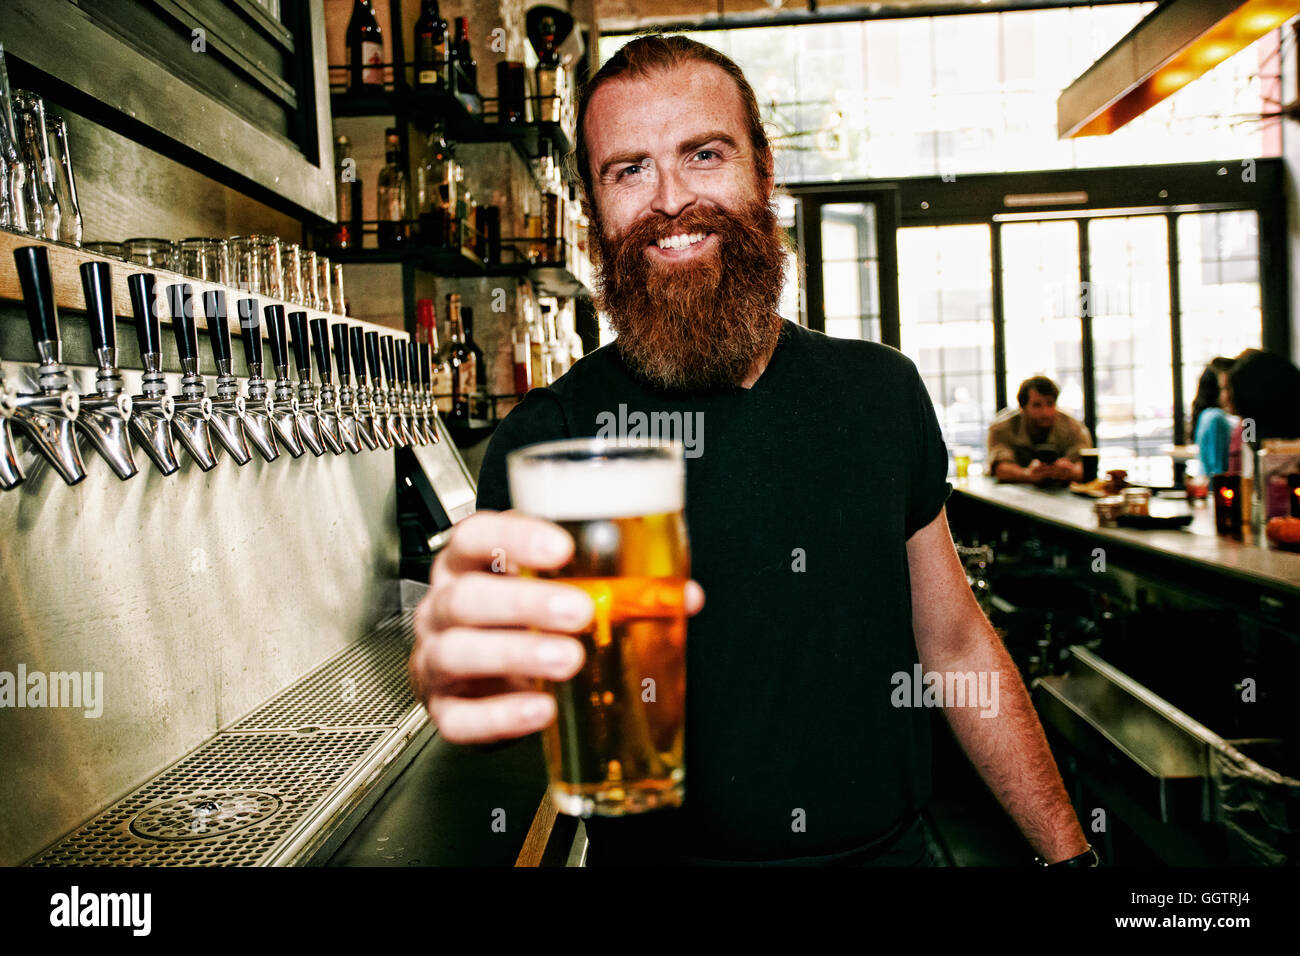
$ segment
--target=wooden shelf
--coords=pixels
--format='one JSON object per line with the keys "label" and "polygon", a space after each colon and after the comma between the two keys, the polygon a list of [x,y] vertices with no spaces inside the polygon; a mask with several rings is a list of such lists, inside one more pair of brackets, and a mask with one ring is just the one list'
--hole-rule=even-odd
{"label": "wooden shelf", "polygon": [[[112,267],[112,291],[114,311],[119,318],[134,319],[126,279],[132,273],[149,272],[156,276],[159,304],[158,314],[162,325],[170,326],[172,321],[164,290],[167,285],[183,282],[190,284],[193,292],[195,326],[202,331],[208,329],[201,302],[202,293],[215,289],[225,289],[233,336],[240,334],[236,299],[255,297],[262,307],[278,303],[285,307],[286,313],[306,309],[302,305],[196,279],[166,270],[151,268],[88,252],[70,246],[37,239],[23,234],[0,230],[0,299],[21,302],[23,298],[13,257],[14,250],[23,246],[41,245],[48,249],[56,305],[60,311],[68,310],[84,313],[86,308],[79,267],[86,262],[108,262]],[[405,334],[404,325],[392,326],[308,309],[312,317],[327,316],[333,321],[346,321],[370,331]],[[266,323],[262,322],[263,338],[267,337]]]}

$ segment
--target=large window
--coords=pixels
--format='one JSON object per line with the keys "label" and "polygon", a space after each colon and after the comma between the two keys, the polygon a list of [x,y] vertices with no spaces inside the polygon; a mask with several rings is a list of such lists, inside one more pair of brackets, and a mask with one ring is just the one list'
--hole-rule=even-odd
{"label": "large window", "polygon": [[[1274,108],[1263,103],[1258,53],[1253,47],[1232,57],[1112,135],[1058,141],[1056,103],[1059,94],[1155,6],[1153,2],[992,13],[692,32],[691,37],[725,52],[741,66],[755,91],[777,150],[777,179],[786,183],[1019,170],[1150,164],[1275,155],[1277,122],[1243,122],[1243,117]],[[601,59],[607,58],[630,38],[615,36],[601,38]]]}
{"label": "large window", "polygon": [[905,228],[897,231],[899,273],[901,350],[915,362],[928,390],[951,453],[965,447],[974,462],[985,460],[987,425],[995,413],[990,230],[987,225]]}
{"label": "large window", "polygon": [[880,341],[879,263],[875,204],[870,203],[828,204],[822,207],[821,232],[823,271],[823,295],[826,333],[832,336]]}

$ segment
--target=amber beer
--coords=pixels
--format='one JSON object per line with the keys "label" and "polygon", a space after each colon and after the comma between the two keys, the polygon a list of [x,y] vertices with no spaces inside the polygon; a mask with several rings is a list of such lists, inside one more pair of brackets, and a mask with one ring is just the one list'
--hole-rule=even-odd
{"label": "amber beer", "polygon": [[574,559],[557,571],[539,574],[581,587],[595,600],[593,625],[579,636],[587,656],[582,670],[567,682],[541,682],[556,697],[558,717],[543,733],[552,800],[560,812],[580,816],[616,816],[681,804],[684,798],[685,634],[684,587],[690,576],[689,548],[684,517],[684,450],[680,442],[651,445],[582,439],[536,444],[512,453],[507,458],[511,496],[516,509],[558,523],[575,541]]}

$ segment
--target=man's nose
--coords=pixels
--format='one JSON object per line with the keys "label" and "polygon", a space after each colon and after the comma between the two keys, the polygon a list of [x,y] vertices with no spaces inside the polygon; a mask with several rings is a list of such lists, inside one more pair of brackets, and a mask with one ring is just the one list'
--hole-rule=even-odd
{"label": "man's nose", "polygon": [[696,200],[696,195],[681,170],[674,167],[661,165],[657,186],[651,208],[667,217],[676,217],[679,213]]}

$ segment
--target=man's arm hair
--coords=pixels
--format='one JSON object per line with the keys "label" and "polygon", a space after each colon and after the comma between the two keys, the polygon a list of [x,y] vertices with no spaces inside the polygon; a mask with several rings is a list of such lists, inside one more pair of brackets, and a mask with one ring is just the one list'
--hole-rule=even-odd
{"label": "man's arm hair", "polygon": [[997,687],[993,700],[997,715],[985,717],[980,707],[945,707],[944,715],[965,754],[1039,856],[1052,863],[1084,853],[1088,843],[1068,797],[1032,701],[1007,650],[975,601],[952,542],[944,511],[907,541],[914,633],[923,672],[989,674],[988,685]]}

